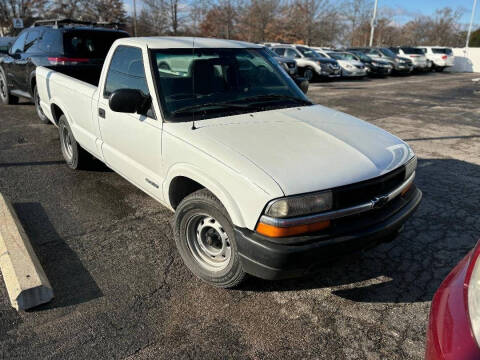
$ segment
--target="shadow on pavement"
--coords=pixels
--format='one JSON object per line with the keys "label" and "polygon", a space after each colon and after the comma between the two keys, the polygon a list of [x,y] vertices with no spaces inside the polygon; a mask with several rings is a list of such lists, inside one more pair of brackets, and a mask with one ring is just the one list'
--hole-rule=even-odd
{"label": "shadow on pavement", "polygon": [[53,288],[55,298],[49,303],[38,307],[32,310],[41,310],[68,306],[86,302],[99,297],[104,296],[94,280],[77,255],[65,242],[58,234],[49,219],[41,204],[37,203],[15,203],[14,207],[23,226],[31,242],[37,256]]}
{"label": "shadow on pavement", "polygon": [[479,204],[480,200],[480,166],[466,162],[452,159],[419,159],[416,184],[423,192],[423,200],[418,210],[407,222],[404,230],[394,241],[360,253],[347,256],[328,264],[321,265],[317,274],[306,278],[276,281],[267,281],[251,277],[239,290],[254,291],[293,291],[318,288],[341,287],[340,289],[332,289],[333,294],[357,302],[377,302],[406,303],[430,301],[441,282],[456,264],[473,248],[480,236]]}

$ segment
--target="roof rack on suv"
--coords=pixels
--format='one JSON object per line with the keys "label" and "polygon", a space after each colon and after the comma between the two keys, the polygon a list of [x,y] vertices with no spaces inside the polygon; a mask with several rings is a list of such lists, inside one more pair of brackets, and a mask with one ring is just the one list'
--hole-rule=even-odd
{"label": "roof rack on suv", "polygon": [[51,26],[57,28],[63,27],[66,25],[74,26],[77,25],[85,26],[110,27],[114,29],[118,30],[123,24],[116,22],[92,22],[88,21],[76,20],[66,18],[62,19],[56,19],[42,20],[38,20],[34,22],[33,27],[42,26]]}

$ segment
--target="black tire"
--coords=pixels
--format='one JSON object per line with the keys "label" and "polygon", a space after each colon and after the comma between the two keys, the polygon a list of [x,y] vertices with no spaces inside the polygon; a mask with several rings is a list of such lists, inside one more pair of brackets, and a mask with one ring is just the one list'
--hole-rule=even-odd
{"label": "black tire", "polygon": [[436,70],[436,72],[443,72],[445,68],[443,67],[437,67]]}
{"label": "black tire", "polygon": [[61,115],[59,119],[58,125],[60,140],[62,154],[66,163],[68,167],[75,170],[87,168],[87,164],[91,161],[91,155],[82,148],[76,141],[74,137],[70,127],[66,119],[65,115]]}
{"label": "black tire", "polygon": [[311,82],[313,81],[315,76],[315,72],[313,68],[309,66],[308,66],[304,69],[303,73],[303,77],[308,81]]}
{"label": "black tire", "polygon": [[4,71],[1,67],[0,70],[0,102],[5,105],[13,105],[18,103],[19,99],[19,98],[10,94],[8,88],[7,83],[7,79]]}
{"label": "black tire", "polygon": [[49,124],[50,122],[48,118],[46,116],[41,108],[40,104],[40,100],[37,87],[35,84],[33,91],[34,102],[37,115],[41,123],[45,124]]}
{"label": "black tire", "polygon": [[[174,227],[175,240],[177,248],[185,264],[191,272],[202,280],[217,287],[228,288],[235,287],[243,281],[246,275],[241,264],[232,223],[226,210],[220,201],[207,189],[201,189],[187,196],[176,209]],[[204,235],[208,240],[201,242],[203,235],[212,233],[218,242],[222,243],[215,247],[210,236]],[[212,256],[206,248],[218,251],[218,255]],[[226,260],[222,251],[229,252]],[[220,231],[214,230],[215,225]],[[209,261],[216,265],[210,265]],[[203,260],[207,256],[207,261]]]}

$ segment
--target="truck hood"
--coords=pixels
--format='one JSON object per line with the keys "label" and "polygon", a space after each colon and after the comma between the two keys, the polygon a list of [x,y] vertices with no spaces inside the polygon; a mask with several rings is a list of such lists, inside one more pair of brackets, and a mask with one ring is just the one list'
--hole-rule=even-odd
{"label": "truck hood", "polygon": [[[285,195],[290,195],[322,190],[358,182],[376,177],[388,172],[402,165],[413,155],[408,145],[393,135],[373,125],[343,113],[316,105],[304,107],[276,110],[205,120],[196,122],[197,129],[192,132],[191,142],[198,137],[202,138],[201,147],[206,147],[205,151],[219,151],[222,147],[226,147],[248,159],[272,178],[280,187]],[[221,160],[223,154],[211,154]],[[208,149],[208,144],[216,143]]]}

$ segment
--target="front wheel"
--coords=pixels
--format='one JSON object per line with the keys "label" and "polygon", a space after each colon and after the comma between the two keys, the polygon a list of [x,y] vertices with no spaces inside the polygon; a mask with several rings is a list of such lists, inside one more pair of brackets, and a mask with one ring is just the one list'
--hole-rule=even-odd
{"label": "front wheel", "polygon": [[311,82],[313,80],[314,76],[314,70],[310,67],[306,67],[304,71],[303,77],[308,81]]}
{"label": "front wheel", "polygon": [[50,122],[49,120],[44,113],[41,107],[40,102],[40,98],[38,92],[37,86],[35,84],[33,91],[35,108],[37,113],[37,115],[41,123],[45,124],[49,124]]}
{"label": "front wheel", "polygon": [[90,155],[77,143],[65,116],[66,115],[61,115],[59,119],[58,125],[61,148],[62,154],[66,163],[68,167],[75,170],[85,168],[89,160]]}
{"label": "front wheel", "polygon": [[205,189],[201,189],[187,196],[176,209],[174,229],[176,246],[185,264],[193,274],[209,284],[219,287],[228,288],[237,286],[246,276],[241,264],[232,223],[226,210],[219,200],[209,191]]}

